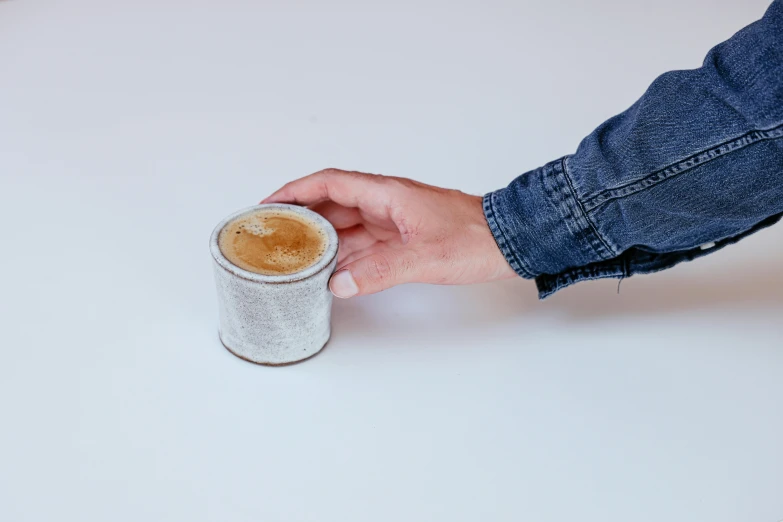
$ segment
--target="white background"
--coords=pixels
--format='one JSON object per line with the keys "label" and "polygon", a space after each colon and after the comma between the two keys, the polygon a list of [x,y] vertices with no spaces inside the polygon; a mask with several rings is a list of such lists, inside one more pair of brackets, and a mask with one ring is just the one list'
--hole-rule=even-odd
{"label": "white background", "polygon": [[216,337],[216,307],[207,240],[214,224],[234,210],[253,204],[286,181],[328,166],[399,175],[479,194],[502,187],[517,175],[569,152],[599,123],[630,105],[665,70],[698,67],[709,48],[762,15],[768,0],[648,0],[425,2],[52,1],[0,0],[0,284],[0,521],[19,521],[520,521],[710,521],[775,522],[783,517],[783,225],[770,229],[712,256],[657,275],[614,281],[584,283],[537,303],[532,282],[520,281],[470,287],[403,286],[376,296],[335,303],[333,338],[322,354],[304,364],[273,369],[245,363],[226,352]]}

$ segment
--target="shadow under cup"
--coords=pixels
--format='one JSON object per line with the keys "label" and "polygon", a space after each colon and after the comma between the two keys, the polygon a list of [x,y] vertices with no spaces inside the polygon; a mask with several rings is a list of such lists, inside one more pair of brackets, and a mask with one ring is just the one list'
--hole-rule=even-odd
{"label": "shadow under cup", "polygon": [[[268,365],[282,365],[304,360],[318,353],[330,338],[332,295],[328,287],[328,281],[336,266],[338,242],[337,234],[331,224],[320,215],[303,207],[285,204],[263,204],[244,209],[229,216],[218,224],[211,235],[210,250],[213,260],[219,312],[219,336],[224,346],[235,355],[251,362]],[[316,263],[301,271],[284,275],[264,275],[242,269],[229,261],[219,248],[219,234],[230,222],[261,210],[280,210],[297,214],[312,222],[326,233],[327,241],[324,253]]]}

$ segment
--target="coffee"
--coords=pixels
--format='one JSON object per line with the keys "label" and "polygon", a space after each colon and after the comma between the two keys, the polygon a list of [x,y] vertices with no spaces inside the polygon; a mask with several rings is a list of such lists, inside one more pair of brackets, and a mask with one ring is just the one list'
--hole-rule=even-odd
{"label": "coffee", "polygon": [[315,264],[324,254],[327,244],[327,233],[314,222],[296,213],[282,209],[261,209],[249,214],[246,214],[227,224],[220,232],[218,240],[220,251],[233,264],[245,270],[264,275],[286,275],[301,271]]}

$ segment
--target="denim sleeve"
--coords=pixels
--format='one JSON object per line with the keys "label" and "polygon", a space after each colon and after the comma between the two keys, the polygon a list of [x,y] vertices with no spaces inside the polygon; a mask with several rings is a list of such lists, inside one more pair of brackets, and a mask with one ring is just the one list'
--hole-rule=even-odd
{"label": "denim sleeve", "polygon": [[497,243],[512,268],[522,277],[535,279],[541,298],[571,284],[583,280],[654,272],[705,255],[778,221],[783,213],[783,0],[775,0],[762,18],[711,50],[700,69],[668,72],[659,77],[632,107],[602,124],[580,144],[576,152],[518,177],[507,187],[484,196],[484,213]]}

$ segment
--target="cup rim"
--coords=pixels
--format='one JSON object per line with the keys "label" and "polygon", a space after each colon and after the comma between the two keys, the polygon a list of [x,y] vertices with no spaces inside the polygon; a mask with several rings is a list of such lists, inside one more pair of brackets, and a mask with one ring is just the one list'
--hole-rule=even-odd
{"label": "cup rim", "polygon": [[[272,203],[268,204],[259,204],[237,211],[220,221],[214,229],[210,238],[210,251],[213,258],[219,266],[235,276],[251,281],[262,283],[288,283],[310,278],[329,266],[337,254],[338,246],[338,239],[336,231],[329,221],[322,216],[304,207],[296,205],[279,203]],[[290,211],[310,219],[323,228],[327,235],[328,243],[326,250],[321,258],[313,265],[301,271],[283,275],[268,275],[260,274],[243,269],[232,263],[225,257],[219,247],[219,235],[222,229],[230,222],[261,209],[280,209]]]}

